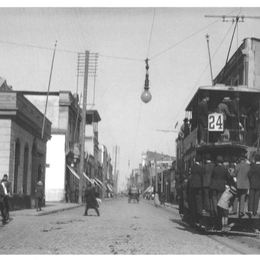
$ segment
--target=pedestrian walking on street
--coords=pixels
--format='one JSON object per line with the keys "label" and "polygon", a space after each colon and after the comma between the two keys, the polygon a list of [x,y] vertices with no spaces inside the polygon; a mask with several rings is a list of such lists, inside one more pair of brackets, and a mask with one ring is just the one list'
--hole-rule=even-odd
{"label": "pedestrian walking on street", "polygon": [[86,206],[84,216],[88,216],[88,210],[90,209],[94,209],[96,211],[97,215],[97,216],[101,216],[100,215],[98,208],[99,206],[96,197],[94,183],[89,183],[85,191],[85,196]]}
{"label": "pedestrian walking on street", "polygon": [[158,193],[156,192],[154,196],[154,203],[155,207],[156,207],[160,206],[160,202]]}
{"label": "pedestrian walking on street", "polygon": [[6,174],[4,174],[3,179],[1,181],[1,185],[3,189],[4,193],[3,200],[3,210],[5,213],[5,221],[8,221],[9,219],[9,208],[10,210],[9,203],[9,198],[11,195],[11,184],[8,179],[8,175]]}
{"label": "pedestrian walking on street", "polygon": [[36,187],[35,191],[36,203],[36,211],[41,211],[42,209],[43,200],[44,196],[44,192],[43,185],[42,181],[38,181]]}

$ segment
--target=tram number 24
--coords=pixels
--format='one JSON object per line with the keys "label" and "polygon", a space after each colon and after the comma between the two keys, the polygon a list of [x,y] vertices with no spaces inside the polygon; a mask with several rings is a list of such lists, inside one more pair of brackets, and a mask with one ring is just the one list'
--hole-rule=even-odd
{"label": "tram number 24", "polygon": [[208,131],[224,131],[224,127],[223,114],[219,113],[213,113],[208,115]]}

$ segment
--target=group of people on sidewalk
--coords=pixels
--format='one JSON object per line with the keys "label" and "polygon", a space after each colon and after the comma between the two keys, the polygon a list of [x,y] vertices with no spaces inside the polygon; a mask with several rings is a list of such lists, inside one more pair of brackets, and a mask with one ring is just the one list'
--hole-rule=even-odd
{"label": "group of people on sidewalk", "polygon": [[[224,161],[223,157],[219,155],[214,163],[210,155],[211,154],[206,154],[204,163],[198,154],[195,158],[195,162],[191,169],[188,184],[189,182],[189,187],[188,192],[190,192],[189,201],[193,219],[196,222],[201,214],[211,216],[216,219],[215,223],[218,223],[223,226],[227,225],[228,217],[229,213],[238,214],[241,219],[246,214],[250,217],[257,215],[260,193],[260,155],[256,154],[253,162],[250,163],[245,155],[241,156],[238,161]],[[248,211],[245,213],[245,205],[248,199]]]}

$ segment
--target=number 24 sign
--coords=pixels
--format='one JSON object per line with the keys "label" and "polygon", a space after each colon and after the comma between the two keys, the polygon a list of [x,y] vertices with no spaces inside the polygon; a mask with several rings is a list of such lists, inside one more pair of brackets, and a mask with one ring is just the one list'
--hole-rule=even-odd
{"label": "number 24 sign", "polygon": [[224,127],[223,114],[219,113],[213,113],[208,115],[208,131],[224,131]]}

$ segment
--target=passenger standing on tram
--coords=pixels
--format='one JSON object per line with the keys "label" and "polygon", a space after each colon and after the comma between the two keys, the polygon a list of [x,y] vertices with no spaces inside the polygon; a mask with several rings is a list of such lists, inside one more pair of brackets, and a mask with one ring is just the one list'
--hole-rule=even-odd
{"label": "passenger standing on tram", "polygon": [[260,154],[256,154],[255,157],[255,164],[252,164],[248,173],[250,188],[249,192],[249,196],[248,211],[247,213],[250,218],[252,215],[256,216],[257,214],[258,207],[260,195]]}
{"label": "passenger standing on tram", "polygon": [[205,157],[204,171],[203,178],[203,213],[205,214],[209,214],[209,212],[212,216],[212,210],[211,199],[210,188],[211,180],[213,169],[215,166],[215,164],[211,161],[211,157],[210,154],[206,154]]}
{"label": "passenger standing on tram", "polygon": [[205,92],[203,95],[203,98],[201,102],[199,102],[198,107],[198,123],[199,139],[199,143],[205,143],[207,138],[206,139],[207,134],[206,130],[208,126],[208,105],[209,97]]}
{"label": "passenger standing on tram", "polygon": [[[229,185],[232,186],[233,191],[237,190],[236,179],[236,172],[237,162],[237,158],[236,156],[232,156],[228,166],[229,180]],[[238,214],[237,213],[238,204],[238,200],[237,196],[233,196],[230,200],[230,206],[232,206],[232,211],[229,213],[232,215]]]}
{"label": "passenger standing on tram", "polygon": [[230,102],[230,111],[232,115],[233,113],[233,117],[231,117],[231,129],[232,129],[230,133],[230,137],[232,141],[239,141],[239,128],[240,114],[239,103],[240,99],[239,97],[239,93],[235,93],[234,95],[234,99]]}
{"label": "passenger standing on tram", "polygon": [[231,101],[229,97],[224,97],[224,98],[218,106],[217,108],[217,112],[223,114],[224,128],[224,134],[227,133],[226,139],[229,140],[230,135],[229,130],[231,127],[230,120],[234,115],[230,112],[229,108],[229,104]]}
{"label": "passenger standing on tram", "polygon": [[227,184],[228,176],[228,171],[223,165],[223,157],[219,155],[217,158],[216,162],[217,164],[213,169],[210,188],[212,195],[212,203],[214,216],[216,219],[217,228],[220,228],[221,224],[221,220],[223,213],[221,209],[217,206],[219,200],[222,194],[225,190],[225,185]]}
{"label": "passenger standing on tram", "polygon": [[244,216],[245,203],[246,201],[249,188],[249,180],[248,175],[250,168],[250,164],[248,160],[247,159],[246,155],[242,155],[238,164],[236,167],[236,171],[237,187],[238,192],[239,212],[239,216],[240,218]]}
{"label": "passenger standing on tram", "polygon": [[194,164],[191,168],[191,174],[189,182],[189,184],[191,195],[191,209],[192,213],[193,221],[197,222],[198,220],[199,214],[203,213],[202,212],[202,189],[203,185],[202,181],[202,177],[204,174],[204,169],[201,164],[201,157],[198,155],[196,155]]}

